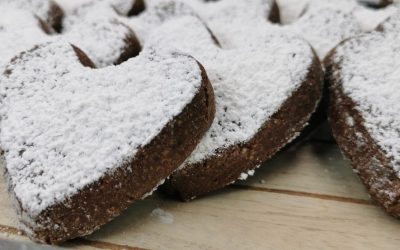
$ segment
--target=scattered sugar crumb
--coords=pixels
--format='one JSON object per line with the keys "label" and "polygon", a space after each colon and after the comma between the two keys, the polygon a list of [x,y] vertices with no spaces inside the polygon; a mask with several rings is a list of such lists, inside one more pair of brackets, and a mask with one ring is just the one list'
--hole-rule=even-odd
{"label": "scattered sugar crumb", "polygon": [[346,124],[351,127],[353,127],[355,125],[355,121],[354,121],[353,117],[349,116],[347,116],[346,120]]}
{"label": "scattered sugar crumb", "polygon": [[248,178],[248,174],[246,173],[241,173],[239,178],[237,179],[239,180],[243,180],[243,181],[247,179]]}
{"label": "scattered sugar crumb", "polygon": [[241,173],[240,178],[239,176],[238,180],[243,180],[243,181],[247,179],[249,176],[253,176],[255,172],[255,170],[250,170],[245,173]]}
{"label": "scattered sugar crumb", "polygon": [[165,210],[164,210],[160,208],[156,208],[151,212],[150,216],[157,219],[163,223],[166,224],[173,224],[174,220],[174,219],[173,215]]}
{"label": "scattered sugar crumb", "polygon": [[249,170],[248,173],[249,176],[254,176],[255,172],[255,170]]}

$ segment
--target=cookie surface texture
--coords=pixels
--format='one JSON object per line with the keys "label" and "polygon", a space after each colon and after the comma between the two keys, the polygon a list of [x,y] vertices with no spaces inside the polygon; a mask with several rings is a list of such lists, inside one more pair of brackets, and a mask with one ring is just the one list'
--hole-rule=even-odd
{"label": "cookie surface texture", "polygon": [[134,201],[143,197],[163,182],[184,160],[191,152],[211,123],[214,111],[213,92],[202,66],[190,56],[160,49],[147,48],[138,56],[119,65],[97,69],[89,68],[94,63],[79,49],[65,42],[55,42],[38,46],[31,50],[23,53],[6,66],[5,74],[1,78],[1,117],[0,146],[4,152],[6,176],[23,229],[29,237],[37,241],[56,244],[68,239],[89,234],[118,215]]}

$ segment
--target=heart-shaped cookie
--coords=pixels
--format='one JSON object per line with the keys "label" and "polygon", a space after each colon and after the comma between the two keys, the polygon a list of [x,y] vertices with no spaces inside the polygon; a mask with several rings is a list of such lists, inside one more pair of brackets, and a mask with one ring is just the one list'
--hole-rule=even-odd
{"label": "heart-shaped cookie", "polygon": [[[320,63],[307,43],[297,37],[252,26],[243,29],[235,35],[252,41],[247,46],[239,47],[220,48],[211,32],[197,16],[183,14],[168,19],[147,37],[146,44],[156,44],[163,47],[176,49],[192,55],[204,65],[215,91],[216,101],[216,117],[211,127],[195,150],[182,166],[169,180],[170,188],[178,192],[182,199],[187,200],[225,186],[243,177],[297,136],[308,120],[320,100],[322,83]],[[168,3],[159,7],[159,11],[179,8],[167,5],[181,5],[182,3]],[[227,29],[234,29],[227,25]]]}
{"label": "heart-shaped cookie", "polygon": [[192,151],[211,124],[215,108],[212,89],[202,66],[190,56],[148,47],[140,55],[117,66],[95,69],[83,66],[92,64],[87,56],[78,48],[62,41],[38,46],[16,57],[6,68],[6,72],[0,79],[1,98],[0,113],[0,146],[4,152],[6,175],[24,231],[34,240],[55,244],[71,238],[88,234],[118,215],[134,201],[145,196],[153,190],[178,167]]}
{"label": "heart-shaped cookie", "polygon": [[[396,217],[400,217],[400,97],[400,63],[398,59],[400,55],[400,30],[388,30],[383,32],[373,32],[347,40],[337,47],[327,60],[327,79],[330,85],[330,120],[335,137],[342,151],[349,159],[355,171],[366,186],[372,198],[385,208],[387,212]],[[399,22],[396,27],[400,27]]]}

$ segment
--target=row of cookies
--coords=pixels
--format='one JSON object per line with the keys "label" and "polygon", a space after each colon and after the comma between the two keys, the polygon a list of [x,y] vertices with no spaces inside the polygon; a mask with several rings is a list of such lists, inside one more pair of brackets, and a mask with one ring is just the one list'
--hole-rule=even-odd
{"label": "row of cookies", "polygon": [[[322,96],[324,70],[319,61],[339,42],[361,32],[352,11],[347,8],[341,8],[329,1],[313,2],[295,24],[285,26],[279,25],[279,9],[275,2],[267,0],[202,2],[198,0],[184,1],[126,1],[112,0],[92,1],[66,13],[52,1],[45,6],[34,0],[20,0],[20,6],[6,2],[0,6],[16,11],[1,21],[0,36],[10,43],[1,51],[5,51],[4,73],[1,79],[1,122],[0,145],[4,153],[6,175],[23,230],[34,240],[50,243],[59,243],[68,239],[88,234],[118,215],[134,201],[149,194],[169,177],[164,187],[186,200],[215,190],[252,174],[256,168],[299,135],[317,107]],[[13,40],[23,41],[14,47]],[[361,8],[357,2],[350,2],[357,8]]]}

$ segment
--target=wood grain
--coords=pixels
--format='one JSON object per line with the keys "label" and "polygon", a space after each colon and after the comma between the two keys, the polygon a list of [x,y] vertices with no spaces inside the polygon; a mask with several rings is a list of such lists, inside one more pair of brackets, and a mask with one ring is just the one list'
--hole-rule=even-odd
{"label": "wood grain", "polygon": [[[81,249],[206,249],[398,249],[400,242],[400,222],[387,215],[370,201],[362,185],[340,153],[336,146],[332,144],[309,143],[282,153],[259,169],[255,176],[246,181],[242,181],[221,191],[188,203],[178,202],[157,194],[135,204],[121,216],[92,235],[85,238],[68,242],[65,247]],[[4,182],[0,182],[0,208],[0,237],[15,240],[27,240],[24,236],[18,235],[17,222],[6,193]],[[164,216],[154,211],[165,212]]]}
{"label": "wood grain", "polygon": [[[242,190],[227,189],[212,196],[189,203],[183,204],[159,198],[149,199],[137,205],[115,221],[89,238],[95,240],[104,240],[109,242],[133,244],[152,249],[178,249],[182,248],[215,249],[324,249],[348,248],[355,249],[396,249],[400,241],[400,237],[397,232],[399,223],[388,216],[376,206],[363,206],[356,204],[323,200],[305,197],[299,197],[273,193]],[[152,217],[151,213],[154,208],[161,208],[171,214],[174,218],[173,224],[164,224],[161,219]]]}
{"label": "wood grain", "polygon": [[244,182],[238,182],[239,185],[245,185],[259,187],[264,187],[268,189],[289,190],[350,198],[365,200],[369,200],[369,197],[364,187],[359,179],[352,170],[347,161],[342,156],[339,149],[335,144],[321,143],[306,143],[308,144],[297,146],[279,154],[271,160],[264,163],[262,167],[256,171],[256,175]]}

